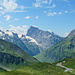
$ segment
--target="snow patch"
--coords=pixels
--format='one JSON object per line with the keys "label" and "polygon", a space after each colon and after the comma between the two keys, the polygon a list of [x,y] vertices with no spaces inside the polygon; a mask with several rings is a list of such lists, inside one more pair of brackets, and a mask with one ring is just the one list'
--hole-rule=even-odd
{"label": "snow patch", "polygon": [[1,37],[3,34],[1,31],[0,33]]}
{"label": "snow patch", "polygon": [[18,34],[18,37],[21,38],[22,34]]}
{"label": "snow patch", "polygon": [[9,36],[13,36],[13,33],[11,31],[7,31],[6,29],[5,34],[8,34]]}
{"label": "snow patch", "polygon": [[38,45],[37,41],[34,39],[28,36],[26,36],[26,39],[30,39],[29,43],[30,42],[33,42],[37,44]]}
{"label": "snow patch", "polygon": [[5,40],[4,36],[2,39]]}

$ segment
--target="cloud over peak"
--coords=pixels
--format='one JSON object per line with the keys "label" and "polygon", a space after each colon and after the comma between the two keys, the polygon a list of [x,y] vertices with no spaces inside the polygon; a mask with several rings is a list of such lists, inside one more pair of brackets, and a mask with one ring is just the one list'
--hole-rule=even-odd
{"label": "cloud over peak", "polygon": [[13,31],[12,30],[19,34],[19,35],[26,34],[28,28],[29,27],[25,25],[21,26],[18,26],[10,25],[10,26],[9,30]]}

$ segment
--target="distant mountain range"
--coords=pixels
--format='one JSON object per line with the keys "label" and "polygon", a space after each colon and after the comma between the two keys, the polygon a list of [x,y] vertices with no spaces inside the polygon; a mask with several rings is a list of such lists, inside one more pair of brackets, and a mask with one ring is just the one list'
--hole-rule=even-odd
{"label": "distant mountain range", "polygon": [[53,45],[56,44],[63,39],[63,38],[55,34],[48,31],[45,31],[41,30],[38,28],[34,26],[31,26],[28,30],[26,35],[22,35],[20,38],[18,33],[17,35],[17,33],[13,31],[7,30],[3,31],[5,30],[0,30],[0,39],[2,39],[6,41],[10,42],[18,46],[30,55],[33,56],[39,54],[41,52],[46,50]]}
{"label": "distant mountain range", "polygon": [[[20,75],[25,74],[30,75],[34,74],[39,75],[37,74],[41,75],[45,75],[43,74],[47,75],[51,74],[52,75],[71,75],[75,74],[74,70],[75,68],[74,63],[75,65],[75,30],[71,31],[67,37],[63,39],[63,38],[57,35],[52,32],[52,33],[50,32],[41,30],[36,27],[32,26],[28,29],[27,35],[22,35],[20,38],[18,34],[13,31],[9,31],[9,30],[4,31],[0,30],[0,75],[7,75],[5,74],[10,75],[8,74],[14,75],[18,74]],[[68,69],[69,71],[67,72],[63,72],[66,71]],[[48,62],[46,63],[40,63],[42,62]],[[7,71],[11,71],[12,72],[7,72]],[[59,66],[59,67],[57,66],[58,64]],[[64,65],[64,70],[63,68]],[[35,55],[37,56],[34,56]],[[32,57],[33,56],[35,57]],[[30,65],[32,66],[29,66]],[[23,68],[20,68],[21,67]],[[19,68],[21,69],[18,69]]]}
{"label": "distant mountain range", "polygon": [[72,30],[74,31],[70,31],[72,32],[65,38],[63,40],[57,44],[51,47],[47,50],[35,56],[35,59],[36,57],[39,61],[44,62],[50,62],[51,63],[65,59],[71,58],[75,58],[75,30]]}
{"label": "distant mountain range", "polygon": [[[13,31],[8,30],[4,31],[0,30],[0,39],[10,42],[18,46],[26,52],[32,56],[37,54],[40,53],[38,45],[37,45],[35,40],[32,38],[31,37],[27,38],[27,36],[23,35],[20,37],[19,38],[19,34],[18,34]],[[35,45],[34,46],[34,44],[35,44]],[[31,47],[32,47],[32,48],[31,49]]]}

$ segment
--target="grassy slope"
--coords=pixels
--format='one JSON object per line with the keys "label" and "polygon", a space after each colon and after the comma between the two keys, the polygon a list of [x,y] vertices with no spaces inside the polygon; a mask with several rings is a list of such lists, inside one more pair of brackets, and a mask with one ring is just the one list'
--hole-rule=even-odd
{"label": "grassy slope", "polygon": [[70,68],[75,69],[75,58],[70,58],[72,59],[66,59],[62,61],[65,61],[65,63],[63,63],[63,65]]}
{"label": "grassy slope", "polygon": [[10,70],[18,68],[23,66],[30,65],[38,63],[38,61],[34,58],[28,54],[20,48],[17,46],[13,44],[3,40],[0,40],[0,52],[5,53],[11,54],[12,55],[16,57],[22,57],[25,61],[25,63],[20,63],[19,65],[13,64],[7,64],[4,62],[0,63],[0,67],[2,67],[2,68]]}
{"label": "grassy slope", "polygon": [[1,68],[0,67],[0,72],[6,72],[6,70],[5,70]]}
{"label": "grassy slope", "polygon": [[68,72],[64,72],[64,69],[60,68],[61,67],[56,67],[56,66],[49,63],[40,63],[38,64],[27,67],[23,67],[14,71],[8,72],[6,72],[2,73],[4,72],[0,73],[0,75],[74,75]]}
{"label": "grassy slope", "polygon": [[[50,63],[58,61],[63,59],[70,58],[75,58],[75,43],[72,42],[72,41],[75,37],[74,35],[73,37],[66,39],[63,40],[59,43],[53,46],[44,52],[41,53],[35,56],[35,59],[36,57],[39,61],[44,62],[50,62]],[[74,39],[74,41],[75,41],[75,40]]]}
{"label": "grassy slope", "polygon": [[3,52],[8,53],[17,57],[22,57],[26,60],[30,62],[39,62],[37,60],[32,57],[20,48],[18,46],[8,42],[3,40],[0,40],[0,52]]}

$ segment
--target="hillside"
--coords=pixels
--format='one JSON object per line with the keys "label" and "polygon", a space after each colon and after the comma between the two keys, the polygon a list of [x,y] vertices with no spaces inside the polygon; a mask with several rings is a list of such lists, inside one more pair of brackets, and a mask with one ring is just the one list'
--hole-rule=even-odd
{"label": "hillside", "polygon": [[1,68],[0,67],[0,72],[6,72],[6,70]]}
{"label": "hillside", "polygon": [[2,73],[4,72],[0,73],[0,75],[74,75],[68,72],[64,72],[64,69],[61,68],[49,63],[40,63],[38,64],[26,67],[23,67],[14,71],[8,72],[6,72]]}
{"label": "hillside", "polygon": [[[57,44],[48,49],[48,50],[37,55],[34,57],[37,58],[39,61],[44,62],[48,62],[52,63],[58,61],[69,58],[75,58],[75,35],[74,35],[70,37],[67,37],[63,40]],[[73,34],[71,33],[70,33],[69,36]],[[75,33],[74,31],[73,33]]]}
{"label": "hillside", "polygon": [[13,44],[6,41],[0,39],[0,67],[4,68],[5,69],[10,71],[11,70],[24,66],[33,64],[38,63],[38,61],[32,57],[20,48],[17,46]]}
{"label": "hillside", "polygon": [[67,59],[63,60],[66,62],[64,63],[63,64],[63,65],[70,68],[75,69],[75,58],[70,58],[72,59]]}

